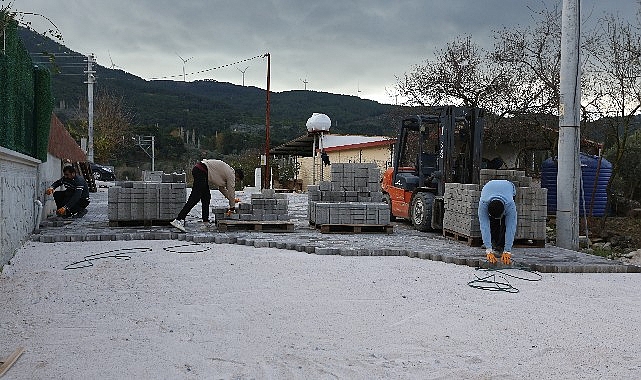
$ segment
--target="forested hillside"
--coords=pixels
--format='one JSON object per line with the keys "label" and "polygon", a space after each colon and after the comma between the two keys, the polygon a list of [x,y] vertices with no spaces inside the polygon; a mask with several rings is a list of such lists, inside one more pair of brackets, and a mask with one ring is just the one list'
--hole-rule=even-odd
{"label": "forested hillside", "polygon": [[[165,150],[169,156],[175,157],[184,137],[177,131],[189,131],[192,140],[199,142],[199,149],[219,156],[263,149],[266,112],[266,91],[258,88],[214,81],[202,81],[188,82],[161,80],[151,81],[143,79],[119,69],[94,65],[96,80],[94,90],[96,101],[105,94],[123,99],[122,105],[130,116],[134,133],[152,133],[157,135],[159,157]],[[392,135],[396,132],[389,118],[393,107],[357,97],[310,91],[296,90],[270,94],[270,131],[271,145],[275,146],[306,133],[305,122],[315,112],[326,113],[332,120],[332,132],[371,135]],[[38,34],[22,29],[21,38],[36,64],[51,67],[56,113],[63,122],[70,122],[86,114],[87,90],[86,59],[83,55]],[[108,157],[108,161],[119,161],[120,157]]]}

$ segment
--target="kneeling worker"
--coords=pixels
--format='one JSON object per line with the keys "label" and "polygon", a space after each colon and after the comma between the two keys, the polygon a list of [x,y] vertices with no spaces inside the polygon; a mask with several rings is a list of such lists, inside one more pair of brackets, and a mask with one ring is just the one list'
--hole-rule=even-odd
{"label": "kneeling worker", "polygon": [[514,200],[516,193],[515,185],[511,181],[505,180],[491,180],[482,188],[478,210],[478,214],[483,243],[486,249],[486,258],[492,264],[498,263],[494,252],[501,253],[501,263],[508,265],[511,263],[511,252],[517,225],[517,217],[516,206]]}
{"label": "kneeling worker", "polygon": [[235,169],[226,163],[220,160],[210,159],[205,159],[199,162],[192,168],[193,182],[192,190],[186,203],[176,218],[170,224],[185,233],[184,223],[186,216],[196,204],[200,201],[202,205],[202,219],[204,223],[209,223],[209,207],[211,198],[210,187],[218,189],[229,201],[229,212],[233,212],[235,205],[239,200],[235,198],[235,189],[236,181],[244,179],[244,172],[240,169]]}
{"label": "kneeling worker", "polygon": [[[88,186],[85,180],[81,175],[77,175],[74,167],[69,165],[63,168],[63,177],[52,184],[46,191],[47,195],[53,195],[57,209],[56,214],[64,218],[69,217],[79,218],[84,216],[87,212],[86,207],[90,204]],[[54,189],[64,184],[66,191],[54,191]]]}

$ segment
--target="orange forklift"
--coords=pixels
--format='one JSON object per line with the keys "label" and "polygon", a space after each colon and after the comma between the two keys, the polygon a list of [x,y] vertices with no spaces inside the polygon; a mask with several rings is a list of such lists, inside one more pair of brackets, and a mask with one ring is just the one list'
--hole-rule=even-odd
{"label": "orange forklift", "polygon": [[381,183],[384,201],[390,205],[390,216],[392,221],[398,218],[408,219],[417,230],[424,231],[439,230],[443,228],[444,205],[443,196],[446,183],[469,183],[478,184],[482,158],[482,143],[484,110],[472,107],[437,106],[428,108],[423,114],[407,117],[402,121],[393,156],[393,166],[385,171]]}

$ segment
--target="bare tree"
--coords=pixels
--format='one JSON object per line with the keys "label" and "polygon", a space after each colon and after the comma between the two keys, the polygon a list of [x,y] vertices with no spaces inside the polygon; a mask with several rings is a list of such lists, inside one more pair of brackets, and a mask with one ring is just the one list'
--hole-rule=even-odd
{"label": "bare tree", "polygon": [[629,175],[630,173],[621,171],[625,166],[622,161],[627,154],[629,138],[634,131],[635,117],[641,109],[641,36],[639,32],[639,24],[635,26],[614,15],[607,15],[599,22],[594,34],[596,37],[585,49],[590,52],[589,59],[586,63],[584,73],[584,112],[588,119],[597,121],[593,124],[596,130],[590,133],[599,133],[605,140],[610,152],[609,156],[613,165],[612,174],[607,190],[608,194],[614,195],[613,180],[619,175]]}
{"label": "bare tree", "polygon": [[557,114],[559,98],[560,68],[561,14],[558,4],[551,9],[546,9],[539,11],[532,10],[534,26],[511,29],[505,28],[501,31],[495,33],[495,44],[492,59],[507,69],[503,71],[510,72],[512,85],[507,88],[505,102],[505,115],[529,114]]}
{"label": "bare tree", "polygon": [[[20,11],[13,9],[13,1],[9,1],[8,4],[0,6],[0,37],[3,36],[5,28],[10,21],[13,20],[19,25],[25,28],[45,36],[50,37],[62,43],[63,42],[63,37],[61,32],[51,19],[46,16],[39,13]],[[28,19],[35,16],[46,20],[50,26],[46,31],[41,33],[37,31],[32,27],[32,22]]]}
{"label": "bare tree", "polygon": [[[133,127],[131,123],[133,117],[126,108],[122,97],[116,96],[106,91],[100,91],[96,96],[94,115],[94,140],[95,158],[96,162],[108,163],[118,156],[122,151],[123,143],[129,146],[131,141]],[[67,128],[72,136],[78,140],[82,137],[86,137],[88,132],[88,123],[86,118],[87,112],[87,105],[86,101],[79,104],[77,115],[66,123]]]}
{"label": "bare tree", "polygon": [[434,60],[425,60],[424,64],[415,66],[412,71],[397,79],[396,89],[398,94],[407,99],[406,105],[417,106],[424,106],[450,104],[469,106],[480,106],[488,108],[493,104],[506,84],[505,77],[498,66],[493,66],[493,62],[487,58],[487,52],[472,41],[470,36],[457,37],[443,49],[438,52]]}

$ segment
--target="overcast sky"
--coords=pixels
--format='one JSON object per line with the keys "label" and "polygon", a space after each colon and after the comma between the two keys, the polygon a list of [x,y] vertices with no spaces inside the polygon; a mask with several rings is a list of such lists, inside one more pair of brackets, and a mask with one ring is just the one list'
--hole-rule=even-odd
{"label": "overcast sky", "polygon": [[[505,26],[530,25],[532,14],[528,7],[538,9],[562,0],[322,0],[311,1],[291,0],[178,0],[13,0],[13,8],[18,11],[39,13],[51,19],[62,33],[66,47],[83,54],[95,53],[98,64],[108,67],[115,66],[145,79],[162,78],[182,81],[184,67],[187,81],[210,79],[242,85],[246,85],[266,88],[267,58],[251,58],[271,53],[271,90],[277,92],[306,88],[310,90],[358,96],[386,103],[394,103],[393,88],[396,78],[407,72],[458,36],[471,35],[474,41],[491,48],[492,32]],[[606,12],[627,16],[636,13],[639,0],[581,0],[583,19],[589,14],[593,21]],[[35,29],[41,32],[48,29],[40,17],[29,17]],[[4,7],[9,1],[2,0]]]}

